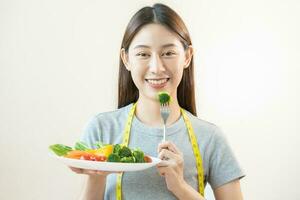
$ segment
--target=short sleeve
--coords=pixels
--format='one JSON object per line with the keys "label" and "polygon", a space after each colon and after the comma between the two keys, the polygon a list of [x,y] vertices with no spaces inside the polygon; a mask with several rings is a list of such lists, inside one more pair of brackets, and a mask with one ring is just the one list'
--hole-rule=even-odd
{"label": "short sleeve", "polygon": [[94,148],[95,148],[95,143],[100,141],[101,143],[102,141],[101,128],[99,119],[98,119],[96,115],[95,117],[91,118],[88,122],[84,127],[83,132],[81,137],[81,141],[86,143],[89,147]]}
{"label": "short sleeve", "polygon": [[211,141],[209,145],[210,152],[209,163],[209,170],[208,181],[212,188],[214,189],[225,184],[237,179],[240,179],[245,176],[245,175],[238,162],[232,150],[229,145],[227,140],[221,130],[217,126]]}

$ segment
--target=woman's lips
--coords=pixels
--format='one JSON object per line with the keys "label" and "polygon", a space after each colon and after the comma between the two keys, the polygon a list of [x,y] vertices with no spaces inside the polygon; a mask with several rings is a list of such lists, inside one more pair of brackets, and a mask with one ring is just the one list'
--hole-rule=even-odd
{"label": "woman's lips", "polygon": [[160,79],[146,79],[146,82],[153,88],[157,89],[162,88],[166,86],[168,81],[169,81],[170,78],[164,78]]}

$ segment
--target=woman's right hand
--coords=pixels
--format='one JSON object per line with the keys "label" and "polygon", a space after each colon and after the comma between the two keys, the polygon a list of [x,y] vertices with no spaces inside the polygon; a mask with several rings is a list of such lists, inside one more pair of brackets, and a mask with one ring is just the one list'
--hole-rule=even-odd
{"label": "woman's right hand", "polygon": [[105,188],[106,182],[106,176],[112,173],[122,173],[120,172],[105,171],[95,170],[83,169],[81,168],[69,167],[72,171],[78,174],[83,174],[88,175],[87,178],[84,191],[82,194],[80,199],[85,200],[93,199],[102,200],[104,199]]}
{"label": "woman's right hand", "polygon": [[83,174],[91,176],[101,176],[105,177],[110,174],[113,173],[121,173],[123,172],[113,171],[107,171],[93,170],[78,168],[73,167],[69,167],[72,171],[78,174]]}

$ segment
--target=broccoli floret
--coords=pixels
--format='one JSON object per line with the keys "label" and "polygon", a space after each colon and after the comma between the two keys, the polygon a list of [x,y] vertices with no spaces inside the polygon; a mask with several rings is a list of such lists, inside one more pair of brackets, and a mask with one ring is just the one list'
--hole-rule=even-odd
{"label": "broccoli floret", "polygon": [[113,153],[109,155],[107,161],[110,162],[120,162],[121,160],[120,156],[118,154],[114,153]]}
{"label": "broccoli floret", "polygon": [[158,98],[161,105],[163,104],[170,103],[171,98],[169,94],[166,92],[159,92],[158,94]]}
{"label": "broccoli floret", "polygon": [[144,163],[145,162],[144,159],[144,155],[143,151],[139,150],[134,150],[133,152],[133,156],[134,156],[137,163]]}
{"label": "broccoli floret", "polygon": [[132,152],[131,151],[128,147],[124,146],[119,150],[119,155],[121,158],[126,157],[128,157],[132,156]]}
{"label": "broccoli floret", "polygon": [[128,156],[130,157],[125,157],[121,158],[121,160],[120,161],[124,163],[135,163],[135,158],[132,156]]}
{"label": "broccoli floret", "polygon": [[120,148],[121,150],[121,145],[118,144],[114,145],[113,152],[113,153],[118,154],[119,154]]}

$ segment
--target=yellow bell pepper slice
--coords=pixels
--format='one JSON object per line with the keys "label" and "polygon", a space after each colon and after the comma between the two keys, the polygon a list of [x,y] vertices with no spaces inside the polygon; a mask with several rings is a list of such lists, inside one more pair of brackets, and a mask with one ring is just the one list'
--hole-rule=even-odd
{"label": "yellow bell pepper slice", "polygon": [[108,157],[113,151],[113,145],[106,145],[101,148],[97,149],[94,150],[93,154],[100,156],[103,156]]}

